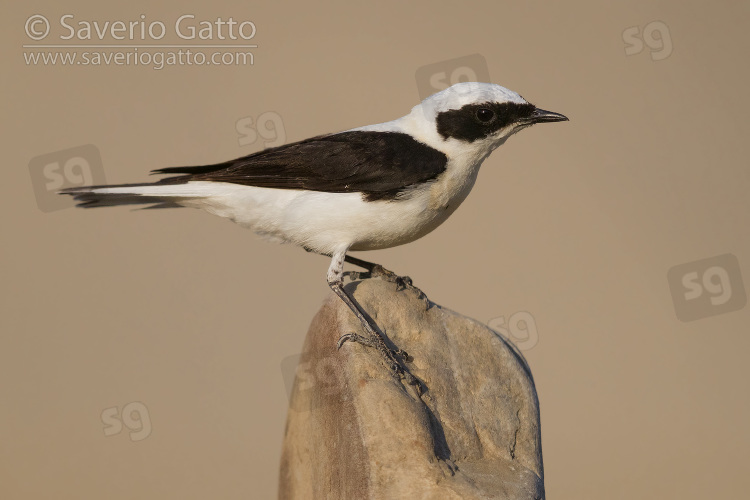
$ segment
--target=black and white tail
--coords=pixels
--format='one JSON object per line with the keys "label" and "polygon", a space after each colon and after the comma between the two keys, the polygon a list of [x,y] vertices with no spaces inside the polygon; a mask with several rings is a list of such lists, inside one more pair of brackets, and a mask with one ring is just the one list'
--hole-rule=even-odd
{"label": "black and white tail", "polygon": [[78,202],[77,206],[85,208],[91,208],[126,205],[152,205],[144,208],[173,208],[182,206],[187,201],[205,197],[209,195],[201,186],[194,183],[175,184],[158,182],[152,183],[110,185],[75,187],[61,190],[60,194],[70,195]]}
{"label": "black and white tail", "polygon": [[[78,202],[77,206],[87,208],[127,205],[152,205],[144,208],[171,208],[184,206],[199,199],[210,197],[213,193],[204,182],[191,182],[202,180],[201,175],[210,174],[214,172],[223,170],[234,164],[236,160],[209,165],[170,167],[152,170],[151,174],[183,174],[165,178],[156,182],[131,184],[90,186],[77,187],[60,190],[60,194],[70,195]],[[259,153],[254,153],[245,158],[263,154],[270,150],[266,150]]]}

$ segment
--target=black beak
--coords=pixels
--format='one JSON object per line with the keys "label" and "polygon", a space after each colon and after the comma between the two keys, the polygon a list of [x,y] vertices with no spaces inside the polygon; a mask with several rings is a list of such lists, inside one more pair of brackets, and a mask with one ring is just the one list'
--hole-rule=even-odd
{"label": "black beak", "polygon": [[568,121],[567,117],[561,114],[536,108],[528,119],[530,123],[556,122],[563,121]]}

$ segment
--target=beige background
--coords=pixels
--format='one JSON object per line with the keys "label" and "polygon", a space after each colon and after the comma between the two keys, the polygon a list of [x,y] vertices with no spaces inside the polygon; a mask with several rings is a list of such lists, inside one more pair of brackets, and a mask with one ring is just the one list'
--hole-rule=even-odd
{"label": "beige background", "polygon": [[[485,162],[476,188],[462,208],[438,231],[408,246],[363,255],[409,275],[437,303],[484,321],[526,310],[533,315],[540,341],[526,353],[540,394],[546,481],[549,499],[695,499],[741,497],[750,486],[748,367],[750,308],[688,322],[677,320],[666,274],[671,267],[732,252],[750,281],[748,71],[750,5],[740,2],[487,2],[483,4],[301,4],[297,7],[223,0],[155,5],[139,1],[111,5],[73,0],[2,8],[2,135],[5,155],[2,188],[2,289],[0,323],[0,498],[274,498],[286,407],[281,361],[299,352],[307,325],[328,292],[324,279],[327,260],[292,247],[272,245],[225,221],[193,210],[134,212],[126,209],[40,211],[27,167],[38,156],[92,143],[99,149],[108,182],[142,182],[153,167],[221,161],[258,150],[262,143],[239,146],[236,121],[272,110],[282,118],[287,141],[397,118],[419,101],[415,72],[422,66],[479,52],[486,59],[492,81],[516,90],[541,107],[568,114],[570,123],[537,126],[513,138]],[[258,29],[253,67],[29,67],[23,60],[24,22],[33,13],[55,19],[66,12],[91,21],[146,18],[170,23],[183,14],[253,20]],[[668,58],[653,60],[649,47],[627,56],[623,32],[655,21],[666,24],[673,49]],[[145,404],[151,428],[145,440],[127,430],[106,437],[101,412],[118,412],[131,401]]]}

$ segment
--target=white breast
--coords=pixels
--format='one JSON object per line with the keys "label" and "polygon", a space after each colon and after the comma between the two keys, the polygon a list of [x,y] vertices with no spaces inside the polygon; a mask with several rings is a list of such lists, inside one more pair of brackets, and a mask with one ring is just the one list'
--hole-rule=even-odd
{"label": "white breast", "polygon": [[[216,215],[227,218],[269,239],[296,244],[323,253],[329,254],[344,248],[355,250],[372,250],[392,247],[413,241],[432,231],[448,218],[468,195],[475,181],[478,168],[461,169],[449,162],[447,170],[435,181],[411,192],[407,198],[389,201],[365,201],[360,193],[329,193],[312,191],[273,189],[226,183],[210,182],[212,196],[185,200],[184,205],[205,210]],[[196,181],[187,184],[199,189],[204,182]]]}

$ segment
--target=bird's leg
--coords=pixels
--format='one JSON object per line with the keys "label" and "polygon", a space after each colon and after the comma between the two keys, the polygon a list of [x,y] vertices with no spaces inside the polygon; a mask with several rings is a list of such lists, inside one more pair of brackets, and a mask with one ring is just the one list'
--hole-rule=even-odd
{"label": "bird's leg", "polygon": [[[429,301],[424,293],[418,287],[414,286],[410,277],[406,276],[400,276],[378,264],[356,258],[346,254],[345,261],[357,266],[361,267],[367,270],[370,277],[380,277],[389,282],[396,283],[398,290],[409,289],[415,292],[420,299],[424,301],[426,308],[429,308]],[[353,279],[361,278],[363,273],[349,273],[349,276]]]}
{"label": "bird's leg", "polygon": [[331,265],[328,271],[327,278],[329,286],[350,309],[359,320],[368,335],[367,337],[352,333],[341,336],[337,343],[338,350],[347,341],[356,342],[377,349],[397,378],[404,377],[410,385],[419,384],[417,380],[400,361],[399,357],[408,358],[408,354],[404,351],[391,349],[386,343],[376,324],[348,292],[343,287],[343,267],[346,255],[345,251],[334,253]]}

